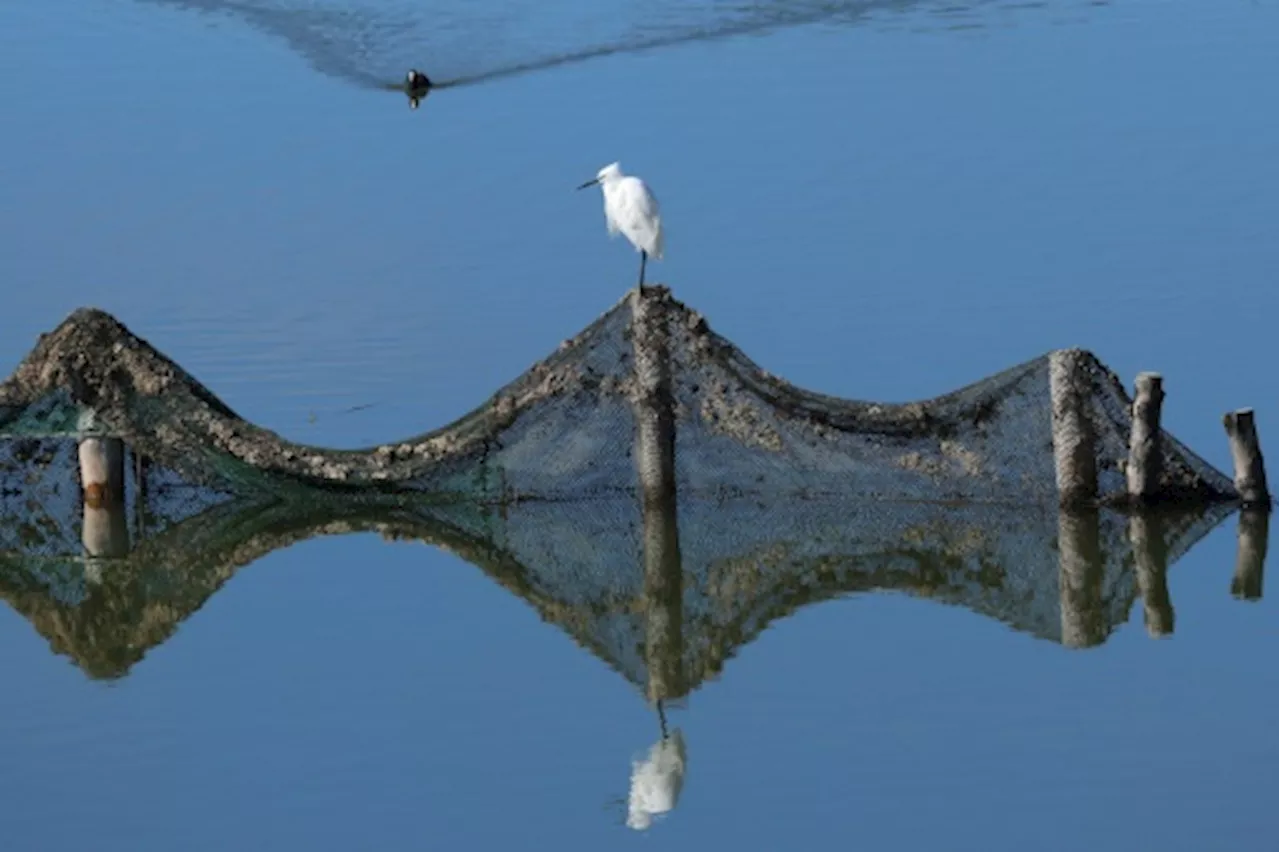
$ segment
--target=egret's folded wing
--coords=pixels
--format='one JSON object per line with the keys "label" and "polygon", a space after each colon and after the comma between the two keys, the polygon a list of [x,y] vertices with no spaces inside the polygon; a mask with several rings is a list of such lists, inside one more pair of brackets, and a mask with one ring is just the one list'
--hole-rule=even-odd
{"label": "egret's folded wing", "polygon": [[660,210],[657,199],[645,184],[637,178],[629,177],[623,180],[618,191],[618,217],[620,225],[626,234],[638,248],[643,248],[650,256],[661,258],[663,243]]}

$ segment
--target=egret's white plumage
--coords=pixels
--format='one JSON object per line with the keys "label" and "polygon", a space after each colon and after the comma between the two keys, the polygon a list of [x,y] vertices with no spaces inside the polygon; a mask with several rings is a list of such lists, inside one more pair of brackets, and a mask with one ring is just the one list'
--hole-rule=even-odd
{"label": "egret's white plumage", "polygon": [[677,729],[669,738],[666,734],[651,748],[647,759],[633,762],[626,824],[634,830],[645,830],[651,826],[655,816],[666,814],[675,808],[682,790],[687,758],[685,743],[682,733]]}
{"label": "egret's white plumage", "polygon": [[607,229],[611,237],[622,233],[641,255],[640,286],[644,285],[644,273],[647,257],[661,259],[663,255],[663,231],[658,201],[648,187],[640,178],[623,174],[619,163],[615,162],[601,168],[595,178],[581,185],[579,190],[599,183],[602,190]]}

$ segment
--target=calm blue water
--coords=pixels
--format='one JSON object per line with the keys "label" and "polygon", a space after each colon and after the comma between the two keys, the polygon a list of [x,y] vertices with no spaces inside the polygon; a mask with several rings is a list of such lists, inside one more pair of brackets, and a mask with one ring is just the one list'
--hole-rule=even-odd
{"label": "calm blue water", "polygon": [[[614,303],[633,282],[635,254],[605,237],[598,196],[571,190],[612,159],[648,179],[663,203],[669,257],[651,271],[764,367],[805,387],[864,400],[932,397],[1058,346],[1089,347],[1124,378],[1150,368],[1166,375],[1165,426],[1218,467],[1230,469],[1219,415],[1253,405],[1275,487],[1277,279],[1275,5],[1241,0],[1048,4],[941,14],[908,3],[855,18],[616,55],[432,94],[416,113],[399,96],[318,71],[282,38],[240,18],[157,3],[54,0],[0,5],[0,375],[77,305],[105,307],[208,385],[242,415],[300,441],[353,447],[415,433],[458,417]],[[830,601],[776,622],[670,716],[687,740],[689,770],[677,809],[642,836],[622,826],[631,762],[658,739],[658,719],[632,686],[468,563],[443,551],[361,535],[310,540],[249,565],[119,681],[91,681],[14,610],[0,606],[0,845],[7,849],[201,850],[555,846],[581,850],[650,840],[671,848],[1271,849],[1276,782],[1276,595],[1248,604],[1228,595],[1236,548],[1233,519],[1198,544],[1169,575],[1177,632],[1162,642],[1144,635],[1141,608],[1102,647],[1074,652],[956,608],[888,593]],[[570,28],[587,3],[560,2],[541,15],[480,3],[440,55],[447,77],[595,43]],[[355,64],[400,74],[400,56]]]}

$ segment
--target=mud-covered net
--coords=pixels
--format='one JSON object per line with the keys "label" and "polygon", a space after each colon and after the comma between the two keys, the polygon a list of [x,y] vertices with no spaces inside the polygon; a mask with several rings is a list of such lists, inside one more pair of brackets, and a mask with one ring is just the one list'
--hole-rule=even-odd
{"label": "mud-covered net", "polygon": [[[640,394],[635,368],[637,353],[661,359],[674,437],[676,485],[683,496],[835,496],[885,500],[1053,503],[1057,501],[1048,354],[937,399],[907,404],[881,404],[838,399],[801,390],[765,372],[661,287],[641,293],[634,291],[575,338],[460,420],[439,430],[365,450],[337,451],[299,445],[240,418],[186,372],[103,312],[79,310],[41,342],[0,389],[0,436],[82,435],[95,431],[119,437],[162,475],[219,493],[286,493],[303,487],[354,492],[413,490],[443,501],[561,500],[632,494],[638,483],[633,453]],[[1118,378],[1090,355],[1080,352],[1079,390],[1093,436],[1099,495],[1103,501],[1124,499],[1131,403]],[[1235,495],[1231,481],[1168,434],[1162,433],[1160,496],[1173,499],[1229,499]],[[643,328],[634,324],[637,306],[654,318]],[[23,468],[0,454],[0,471]],[[15,474],[0,473],[0,489]]]}
{"label": "mud-covered net", "polygon": [[[1094,440],[1101,506],[1058,512],[1048,355],[934,400],[895,406],[842,400],[802,391],[764,372],[661,287],[634,291],[592,325],[456,423],[416,437],[363,450],[337,451],[294,444],[240,418],[186,372],[103,312],[80,310],[46,336],[0,388],[0,595],[92,675],[118,677],[239,570],[266,553],[312,536],[365,530],[442,547],[479,567],[652,696],[678,696],[697,686],[772,621],[812,601],[889,588],[958,605],[1037,636],[1075,646],[1098,644],[1126,618],[1139,591],[1158,623],[1164,568],[1231,511],[1232,483],[1170,436],[1163,433],[1161,495],[1180,508],[1137,520],[1104,506],[1123,497],[1130,401],[1115,377],[1087,353],[1076,353],[1078,387]],[[121,498],[102,505],[82,497],[77,446],[85,437],[120,439],[124,447]]]}
{"label": "mud-covered net", "polygon": [[933,0],[601,0],[587,3],[556,0],[312,0],[142,0],[147,3],[188,9],[245,23],[283,41],[319,71],[368,88],[397,88],[410,67],[421,68],[442,88],[479,83],[604,57],[809,25],[848,25],[913,16],[912,26],[971,28],[990,22],[1005,25],[1013,16],[1029,14],[1040,4],[1076,12],[1090,7],[1084,0],[1052,0],[1047,4],[970,0],[962,3]]}

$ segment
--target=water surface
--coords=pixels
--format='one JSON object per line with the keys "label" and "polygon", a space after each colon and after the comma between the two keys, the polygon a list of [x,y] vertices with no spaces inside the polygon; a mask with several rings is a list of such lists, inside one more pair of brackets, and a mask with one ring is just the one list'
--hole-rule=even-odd
{"label": "water surface", "polygon": [[[613,304],[633,282],[635,254],[605,237],[598,198],[571,189],[612,159],[648,179],[664,205],[669,254],[652,272],[769,371],[824,393],[883,401],[932,397],[1059,346],[1087,346],[1126,379],[1147,368],[1166,375],[1165,425],[1214,464],[1229,469],[1220,413],[1255,406],[1274,484],[1276,394],[1271,308],[1275,306],[1274,5],[1180,1],[1015,7],[848,4],[843,15],[712,39],[678,38],[771,12],[723,5],[555,4],[542,17],[508,4],[450,5],[451,29],[433,28],[430,4],[403,4],[410,28],[317,54],[299,45],[295,20],[240,12],[263,4],[23,3],[0,8],[0,74],[7,116],[0,146],[0,374],[77,305],[106,307],[251,419],[296,440],[348,447],[392,440],[457,418]],[[0,608],[1,794],[6,849],[240,849],[623,844],[638,839],[622,825],[631,763],[659,738],[658,719],[638,687],[469,562],[437,548],[360,534],[314,538],[253,560],[119,678],[92,679],[13,606]],[[1148,639],[1137,600],[1100,645],[1079,650],[919,593],[847,594],[774,620],[669,714],[687,741],[689,768],[679,806],[651,832],[672,847],[1072,848],[1269,849],[1275,773],[1275,595],[1250,603],[1230,596],[1237,535],[1231,518],[1176,562],[1167,582],[1176,617],[1172,638]],[[607,55],[432,93],[417,112],[382,85],[412,63],[449,80],[599,46]]]}

